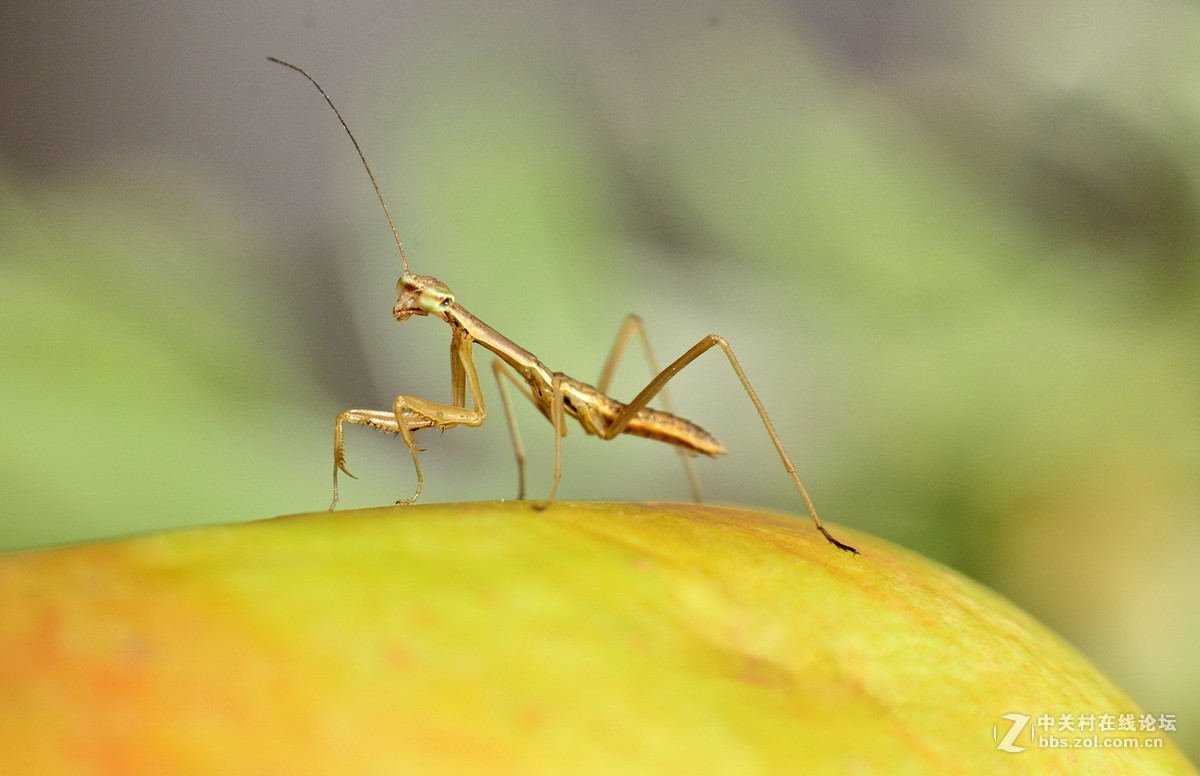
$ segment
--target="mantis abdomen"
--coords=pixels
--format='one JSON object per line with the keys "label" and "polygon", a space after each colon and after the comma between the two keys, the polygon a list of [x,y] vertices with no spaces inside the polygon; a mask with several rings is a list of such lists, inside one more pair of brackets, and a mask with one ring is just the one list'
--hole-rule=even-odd
{"label": "mantis abdomen", "polygon": [[[715,457],[726,453],[726,449],[707,431],[691,421],[664,411],[647,407],[638,411],[620,433],[634,435],[672,444],[688,451]],[[627,405],[601,392],[597,388],[561,374],[564,410],[578,420],[587,433],[610,439],[607,427],[625,410]],[[549,418],[547,406],[541,409]]]}

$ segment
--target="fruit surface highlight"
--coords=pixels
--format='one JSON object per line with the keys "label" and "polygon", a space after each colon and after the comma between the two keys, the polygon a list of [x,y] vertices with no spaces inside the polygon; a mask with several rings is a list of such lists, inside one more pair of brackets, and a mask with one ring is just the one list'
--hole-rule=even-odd
{"label": "fruit surface highlight", "polygon": [[[253,523],[208,527],[0,557],[0,756],[5,774],[411,774],[1196,773],[1162,732],[1105,732],[1097,736],[1137,739],[1144,748],[1046,748],[1035,741],[1038,714],[1137,714],[1134,704],[1059,638],[992,592],[938,565],[866,535],[831,529],[862,552],[855,557],[830,546],[803,518],[712,506],[560,502],[540,513],[526,501],[401,507],[290,516]],[[1013,753],[996,748],[1011,727],[1010,712],[1032,716]]]}

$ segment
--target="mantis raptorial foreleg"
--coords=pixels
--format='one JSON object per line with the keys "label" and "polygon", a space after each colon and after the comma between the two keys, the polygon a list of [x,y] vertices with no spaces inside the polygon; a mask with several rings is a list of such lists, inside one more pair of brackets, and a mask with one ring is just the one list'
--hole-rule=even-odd
{"label": "mantis raptorial foreleg", "polygon": [[[390,412],[377,410],[353,409],[344,411],[337,416],[335,423],[333,494],[330,510],[335,509],[339,499],[339,471],[353,478],[357,478],[347,467],[345,461],[343,423],[364,425],[391,433],[401,435],[407,446],[411,437],[411,431],[418,428],[432,427],[434,420],[410,413],[406,415],[402,407],[399,417],[394,410]],[[414,446],[410,446],[419,484],[422,480],[418,458]]]}
{"label": "mantis raptorial foreleg", "polygon": [[396,504],[412,504],[419,496],[423,486],[423,477],[418,454],[425,451],[416,444],[411,432],[425,428],[449,428],[459,425],[480,426],[486,418],[486,413],[482,408],[472,409],[439,403],[413,396],[398,396],[395,401],[391,412],[386,411],[354,409],[345,411],[338,415],[335,424],[335,457],[333,500],[329,509],[336,508],[339,496],[338,472],[355,477],[346,467],[344,453],[343,424],[348,423],[365,425],[399,435],[411,454],[417,481],[414,493],[409,498],[397,500]]}
{"label": "mantis raptorial foreleg", "polygon": [[[392,411],[351,409],[340,413],[335,420],[334,479],[333,498],[330,509],[335,509],[339,498],[338,471],[355,478],[345,465],[343,423],[361,424],[399,435],[411,454],[417,481],[414,493],[409,498],[397,500],[396,504],[410,504],[415,502],[423,489],[423,477],[418,454],[425,451],[416,445],[412,431],[427,428],[445,429],[460,425],[480,427],[486,419],[486,411],[471,348],[471,341],[467,338],[457,337],[452,340],[451,353],[452,394],[455,404],[445,404],[414,396],[401,395],[394,400]],[[468,391],[473,406],[469,408],[465,406]]]}
{"label": "mantis raptorial foreleg", "polygon": [[[595,387],[602,393],[607,393],[613,376],[631,337],[636,334],[640,338],[648,366],[652,375],[658,375],[661,371],[649,340],[643,320],[637,314],[630,314],[624,321],[602,370],[601,375]],[[699,478],[692,460],[693,455],[681,448],[676,448],[685,470],[694,501],[698,503],[703,501]],[[674,414],[674,407],[665,385],[661,392],[661,407],[668,412]]]}

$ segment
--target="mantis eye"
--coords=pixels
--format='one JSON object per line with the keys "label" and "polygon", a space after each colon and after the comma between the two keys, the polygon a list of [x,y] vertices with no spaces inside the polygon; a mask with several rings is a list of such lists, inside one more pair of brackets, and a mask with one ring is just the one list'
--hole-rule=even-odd
{"label": "mantis eye", "polygon": [[433,287],[422,290],[417,297],[417,306],[427,314],[436,314],[445,311],[454,303],[454,295],[447,289],[443,287]]}

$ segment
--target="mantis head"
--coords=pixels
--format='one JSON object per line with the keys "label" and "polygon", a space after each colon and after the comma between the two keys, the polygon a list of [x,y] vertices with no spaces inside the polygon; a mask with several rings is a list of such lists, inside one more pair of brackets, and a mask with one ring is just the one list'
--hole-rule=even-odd
{"label": "mantis head", "polygon": [[402,321],[413,315],[433,315],[445,319],[447,311],[455,302],[455,297],[448,287],[439,280],[430,276],[415,275],[405,271],[397,285],[398,298],[393,310],[393,316],[398,321]]}

